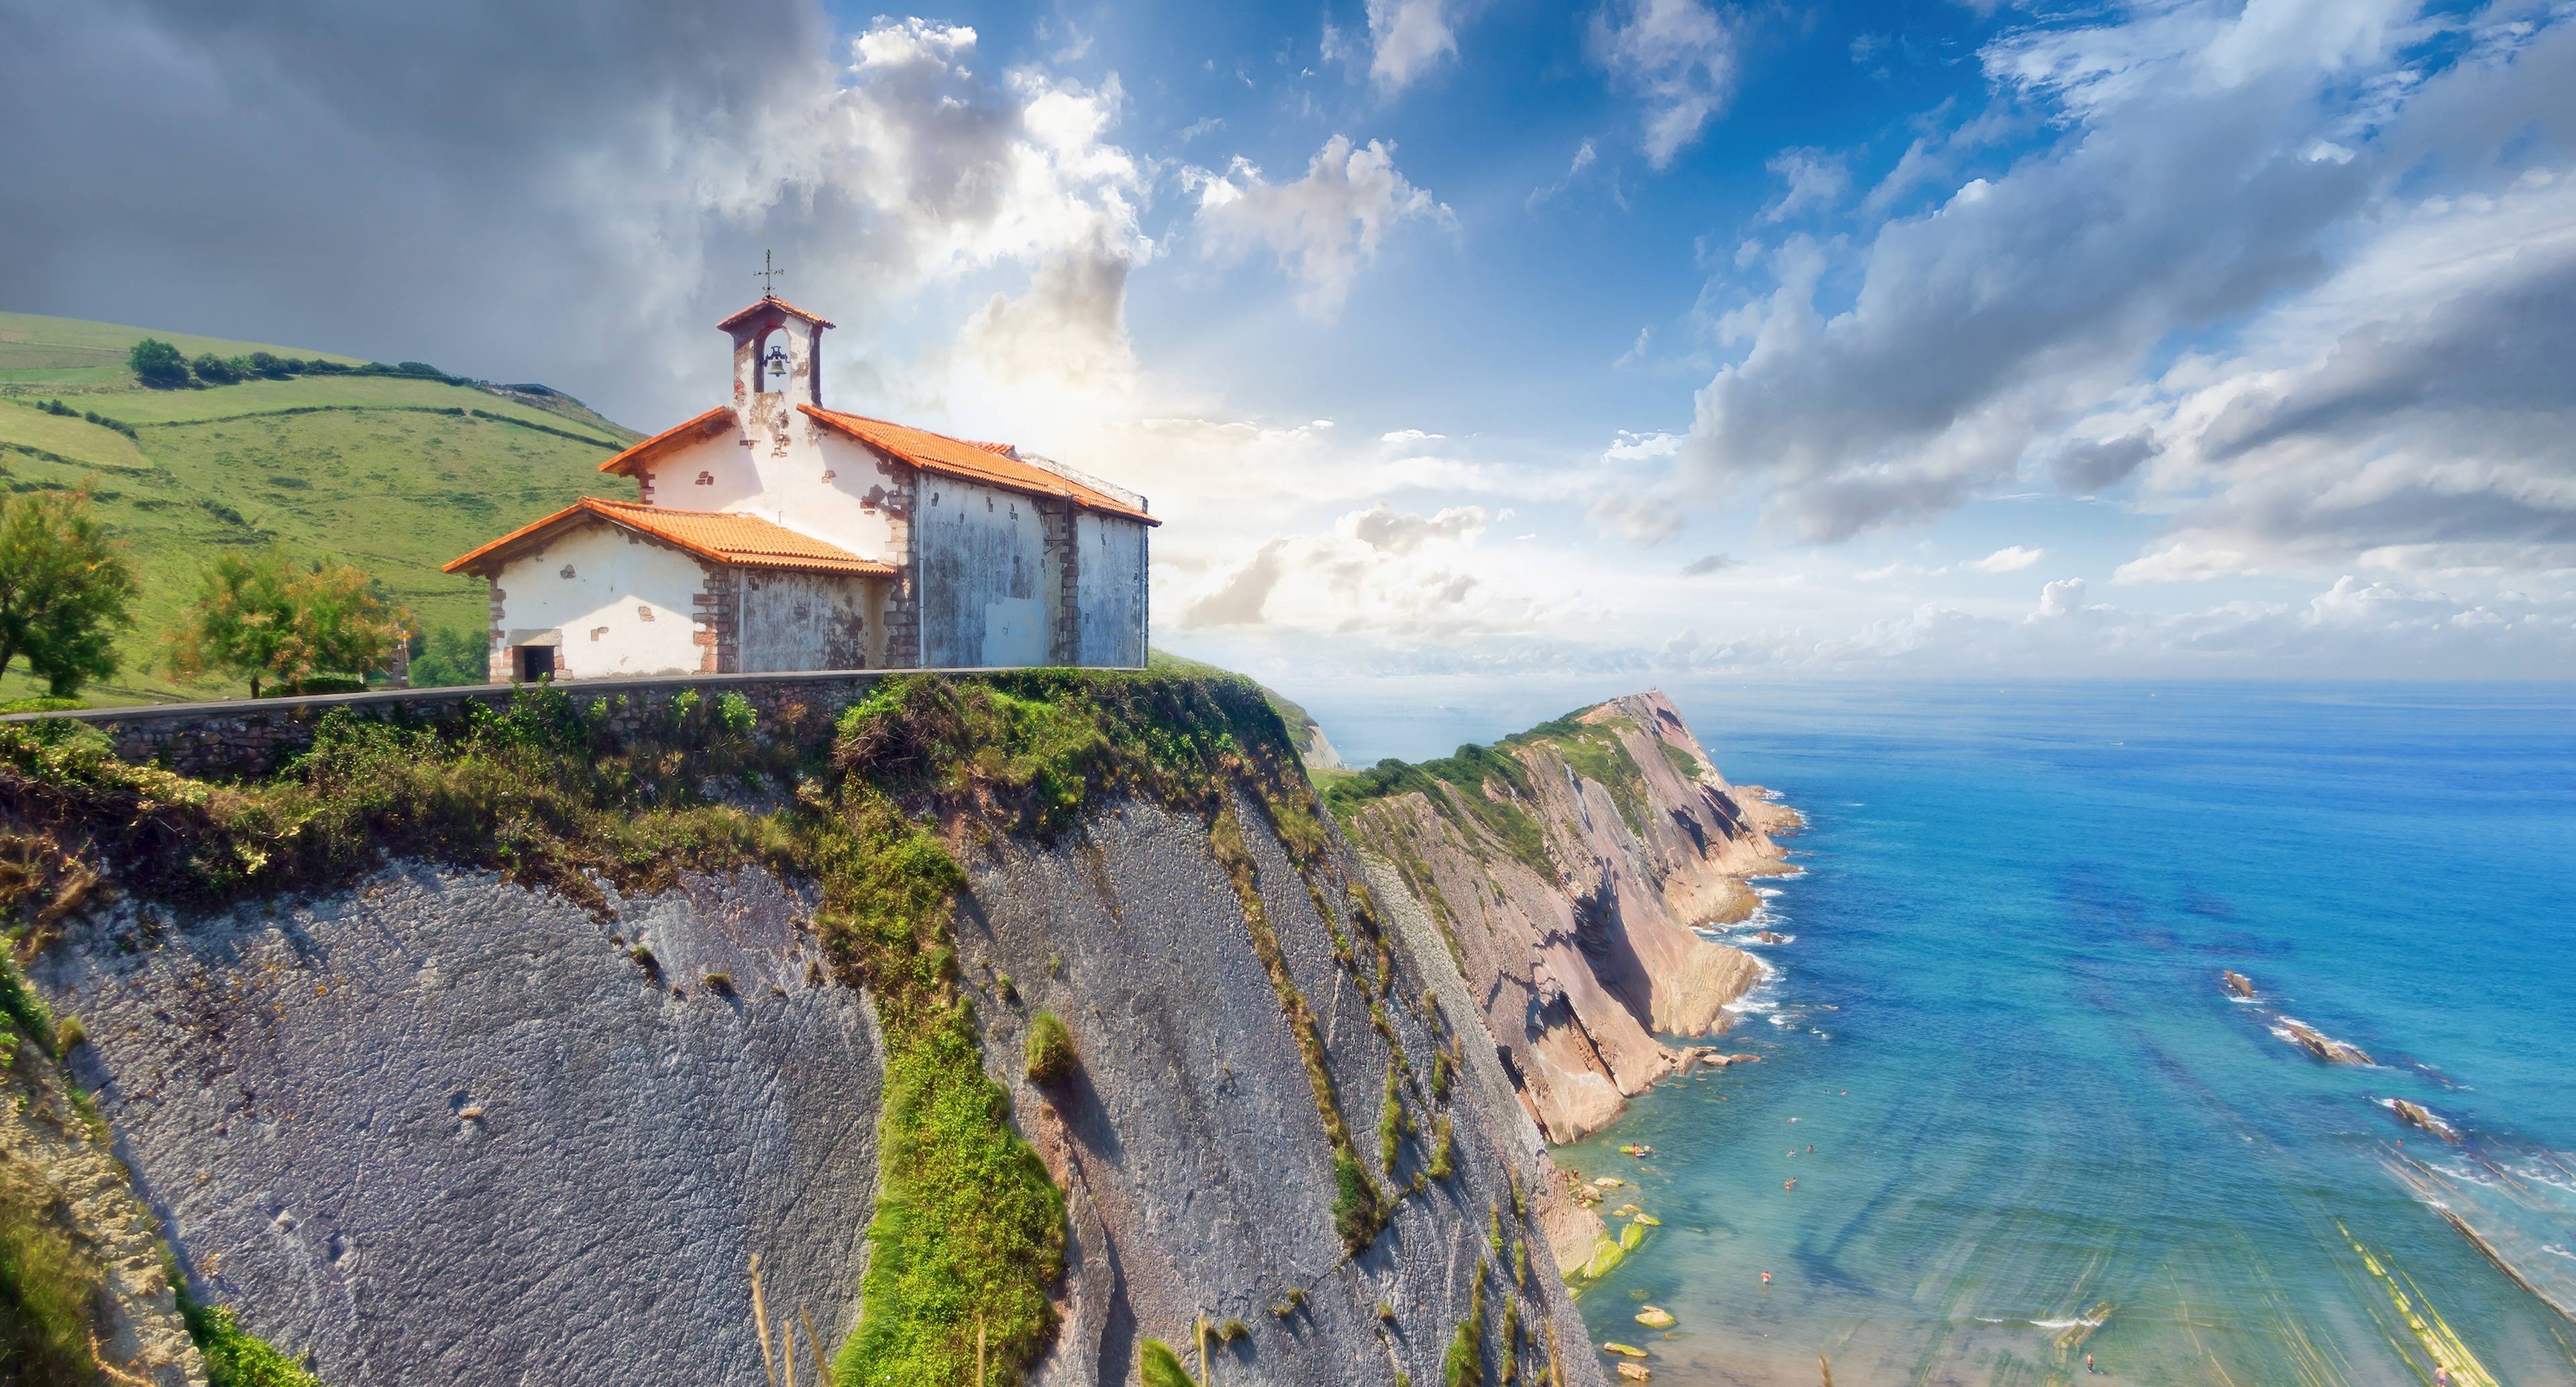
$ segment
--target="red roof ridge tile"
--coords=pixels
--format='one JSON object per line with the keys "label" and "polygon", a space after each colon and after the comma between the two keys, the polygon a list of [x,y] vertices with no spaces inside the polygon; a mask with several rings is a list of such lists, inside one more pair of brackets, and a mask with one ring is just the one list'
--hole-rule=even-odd
{"label": "red roof ridge tile", "polygon": [[1139,506],[985,444],[875,418],[800,404],[798,410],[912,466],[1007,490],[1062,499],[1087,508],[1159,526],[1161,522]]}
{"label": "red roof ridge tile", "polygon": [[773,307],[822,328],[833,328],[835,324],[819,315],[792,305],[772,294],[768,295],[722,320],[716,325],[719,330],[727,330],[764,309]]}
{"label": "red roof ridge tile", "polygon": [[[858,576],[894,576],[894,566],[860,556],[760,516],[728,511],[687,511],[585,496],[563,509],[490,542],[444,565],[443,572],[459,572],[482,564],[503,562],[509,549],[582,514],[594,515],[672,544],[700,558],[729,565],[843,573]],[[683,521],[687,524],[658,524],[660,520]]]}
{"label": "red roof ridge tile", "polygon": [[597,471],[631,476],[635,466],[657,455],[670,445],[695,441],[716,432],[718,425],[731,426],[736,420],[731,406],[718,406],[637,443],[603,461]]}

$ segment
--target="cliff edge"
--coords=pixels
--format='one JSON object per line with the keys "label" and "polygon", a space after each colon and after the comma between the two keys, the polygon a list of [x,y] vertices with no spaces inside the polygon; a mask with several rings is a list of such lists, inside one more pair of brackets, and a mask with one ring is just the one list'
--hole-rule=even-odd
{"label": "cliff edge", "polygon": [[1369,770],[1325,779],[1327,801],[1365,860],[1422,906],[1464,982],[1520,1103],[1552,1142],[1573,1140],[1610,1122],[1630,1097],[1687,1062],[1683,1051],[1660,1037],[1699,1038],[1723,1027],[1725,1007],[1760,981],[1759,965],[1746,952],[1704,939],[1693,926],[1742,920],[1758,903],[1745,879],[1786,868],[1773,834],[1794,831],[1799,818],[1760,788],[1730,785],[1664,694],[1651,692],[1611,700],[1486,746],[1418,765],[1389,761]]}
{"label": "cliff edge", "polygon": [[779,1353],[813,1380],[947,1387],[974,1377],[1066,1387],[1133,1382],[1146,1339],[1164,1340],[1229,1383],[1438,1383],[1463,1362],[1482,1378],[1598,1387],[1604,1379],[1550,1250],[1551,1167],[1528,1115],[1509,1100],[1450,958],[1422,955],[1322,812],[1285,725],[1249,682],[1208,676],[1048,673],[855,681],[845,702],[764,709],[690,690],[610,700],[552,688],[429,723],[334,714],[306,753],[270,773],[212,782],[118,759],[98,735],[60,722],[0,728],[0,825],[17,879],[96,884],[70,908],[49,888],[9,901],[12,954],[65,1023],[63,1089],[93,1095],[135,1225],[166,1242],[181,1290],[330,1384],[764,1384]]}

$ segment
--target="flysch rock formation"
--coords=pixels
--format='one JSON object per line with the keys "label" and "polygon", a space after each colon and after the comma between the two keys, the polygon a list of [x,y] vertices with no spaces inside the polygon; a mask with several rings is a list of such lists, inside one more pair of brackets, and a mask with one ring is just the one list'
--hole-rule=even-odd
{"label": "flysch rock formation", "polygon": [[91,1088],[197,1296],[230,1307],[245,1327],[311,1362],[325,1384],[757,1381],[747,1259],[759,1251],[769,1306],[807,1306],[828,1335],[849,1328],[877,1172],[875,1138],[882,1059],[865,997],[822,980],[800,896],[758,871],[696,879],[661,897],[616,902],[613,921],[487,875],[408,866],[321,898],[270,901],[190,921],[125,908],[55,944],[34,972],[61,1012],[79,1014],[90,1032],[75,1072]]}
{"label": "flysch rock formation", "polygon": [[[1241,1384],[1437,1383],[1496,1211],[1516,1231],[1512,1187],[1541,1192],[1554,1172],[1514,1104],[1479,1102],[1462,1087],[1446,1108],[1456,1125],[1457,1172],[1397,1204],[1391,1226],[1358,1256],[1347,1256],[1332,1224],[1335,1189],[1326,1136],[1278,997],[1240,922],[1240,909],[1198,820],[1131,803],[1053,846],[1006,841],[974,867],[973,912],[958,923],[959,950],[989,978],[977,1007],[989,1022],[988,1072],[1008,1084],[1068,1202],[1070,1237],[1063,1324],[1052,1355],[1031,1379],[1044,1387],[1126,1382],[1140,1335],[1186,1346],[1193,1319],[1242,1320],[1252,1333],[1219,1353],[1220,1381]],[[1392,1052],[1373,1028],[1368,999],[1334,958],[1329,932],[1276,838],[1251,834],[1258,886],[1296,984],[1313,1011],[1341,1108],[1374,1172],[1379,1107]],[[1546,1382],[1544,1342],[1552,1332],[1565,1384],[1603,1381],[1561,1275],[1534,1243],[1528,1286],[1515,1288],[1508,1257],[1495,1259],[1487,1330],[1507,1297],[1521,1300],[1527,1340],[1517,1379]],[[1018,1059],[1029,1019],[1042,1008],[1064,1019],[1083,1058],[1073,1095],[1051,1103],[1029,1083]],[[1414,1005],[1382,1008],[1418,1076],[1440,1042]],[[1395,997],[1414,998],[1430,985],[1420,958],[1397,949]],[[1397,1182],[1423,1164],[1422,1143],[1406,1141]],[[1009,977],[1017,1002],[998,996],[998,977]],[[1489,1353],[1486,1381],[1500,1380],[1500,1362]]]}
{"label": "flysch rock formation", "polygon": [[[1748,953],[1702,938],[1693,926],[1743,920],[1758,903],[1745,879],[1785,868],[1774,834],[1794,830],[1800,820],[1763,789],[1729,785],[1665,695],[1652,691],[1613,700],[1494,748],[1520,768],[1516,776],[1413,777],[1400,790],[1355,804],[1336,798],[1357,847],[1405,887],[1437,923],[1523,1105],[1552,1142],[1572,1141],[1616,1118],[1626,1100],[1685,1063],[1685,1052],[1660,1037],[1702,1038],[1725,1025],[1725,1007],[1759,982],[1759,966]],[[1534,822],[1548,871],[1510,840],[1509,827]],[[1505,812],[1467,800],[1478,793]]]}
{"label": "flysch rock formation", "polygon": [[[837,1345],[865,1311],[858,1294],[875,1198],[882,1052],[868,999],[818,968],[808,889],[755,870],[691,877],[662,895],[610,899],[607,917],[486,874],[403,861],[347,889],[193,915],[123,903],[72,929],[35,966],[35,981],[90,1032],[77,1064],[193,1288],[338,1386],[763,1383],[746,1264],[758,1252],[772,1323],[797,1306]],[[991,1072],[1068,1198],[1068,1254],[1055,1339],[1028,1379],[1048,1387],[1130,1383],[1141,1337],[1186,1344],[1195,1317],[1248,1326],[1217,1363],[1226,1384],[1437,1382],[1497,1209],[1512,1227],[1512,1186],[1543,1197],[1553,1169],[1486,1047],[1468,1043],[1452,1100],[1456,1172],[1397,1202],[1390,1226],[1356,1257],[1335,1236],[1331,1155],[1296,1043],[1203,821],[1121,801],[1049,844],[1006,838],[959,849],[971,879],[954,926]],[[1297,872],[1254,808],[1237,806],[1269,918],[1322,1037],[1338,1107],[1380,1183],[1398,1191],[1423,1163],[1432,1108],[1422,1097],[1394,1179],[1376,1170],[1379,1109],[1390,1053]],[[1518,1380],[1543,1381],[1549,1339],[1566,1387],[1604,1383],[1550,1248],[1549,1199],[1537,1198],[1527,1286],[1499,1265],[1487,1285],[1486,1380],[1498,1380],[1501,1306],[1517,1297],[1525,1330]],[[1420,1077],[1442,1043],[1422,996],[1464,997],[1446,957],[1399,946],[1387,1021]],[[1069,1025],[1083,1062],[1067,1091],[1040,1094],[1024,1076],[1025,1029],[1042,1006]]]}

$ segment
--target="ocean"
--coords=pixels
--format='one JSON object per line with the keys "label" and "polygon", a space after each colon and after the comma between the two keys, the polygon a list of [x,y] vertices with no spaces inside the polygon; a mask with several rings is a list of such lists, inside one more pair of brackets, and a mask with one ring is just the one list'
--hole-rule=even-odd
{"label": "ocean", "polygon": [[[2576,687],[2557,685],[1706,683],[1666,687],[1730,781],[1771,787],[1811,821],[1758,919],[1721,935],[1763,957],[1771,977],[1739,1006],[1726,1045],[1763,1060],[1664,1084],[1560,1160],[1586,1174],[1619,1173],[1661,1227],[1581,1302],[1595,1339],[1642,1347],[1657,1384],[1817,1384],[1913,1383],[2407,1384],[2576,1384],[2576,1306]],[[1444,754],[1629,688],[1620,681],[1387,679],[1290,685],[1352,762]],[[2328,1065],[2288,1040],[2292,1021],[2368,1053],[2369,1065]],[[2389,1102],[2406,1099],[2457,1130],[2457,1144],[2399,1121]],[[1635,1322],[1645,1304],[1677,1318],[1668,1332]],[[2227,996],[2222,969],[2250,978],[2254,999]]]}

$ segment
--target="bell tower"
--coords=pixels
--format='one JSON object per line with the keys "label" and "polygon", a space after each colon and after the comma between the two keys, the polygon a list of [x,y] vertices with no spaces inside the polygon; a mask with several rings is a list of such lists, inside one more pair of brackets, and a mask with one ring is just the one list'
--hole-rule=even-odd
{"label": "bell tower", "polygon": [[790,411],[799,404],[820,405],[820,336],[835,324],[770,295],[718,323],[732,339],[734,359],[733,404],[736,410],[768,414],[765,403]]}

